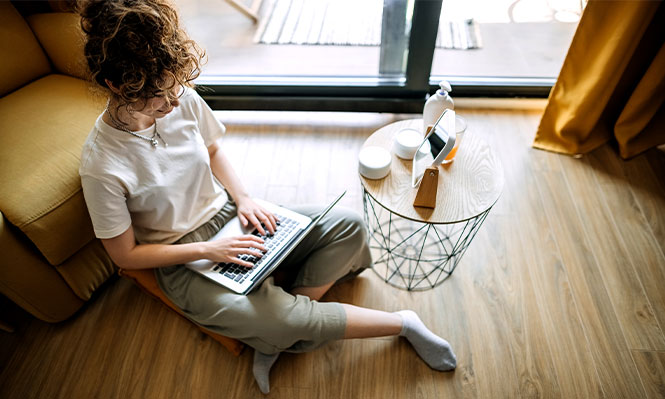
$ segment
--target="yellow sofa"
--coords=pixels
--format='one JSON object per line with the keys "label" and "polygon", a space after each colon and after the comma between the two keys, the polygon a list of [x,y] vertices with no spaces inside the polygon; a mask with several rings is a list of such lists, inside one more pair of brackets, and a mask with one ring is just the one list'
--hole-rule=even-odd
{"label": "yellow sofa", "polygon": [[82,145],[96,118],[104,108],[104,100],[94,95],[87,80],[82,48],[82,39],[78,17],[70,13],[37,14],[23,18],[10,2],[1,1],[0,6],[0,127],[0,292],[39,319],[51,322],[64,320],[76,312],[102,283],[115,273],[116,268],[94,235],[82,194],[78,169]]}

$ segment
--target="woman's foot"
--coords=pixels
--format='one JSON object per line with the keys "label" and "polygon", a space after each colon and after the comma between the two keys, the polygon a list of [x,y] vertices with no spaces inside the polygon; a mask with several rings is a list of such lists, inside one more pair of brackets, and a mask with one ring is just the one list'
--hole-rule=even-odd
{"label": "woman's foot", "polygon": [[254,353],[253,374],[261,392],[265,394],[269,393],[270,389],[269,380],[269,375],[271,368],[277,359],[279,355],[279,353],[272,354],[268,355],[255,350]]}
{"label": "woman's foot", "polygon": [[456,366],[456,357],[450,345],[447,341],[431,332],[423,323],[415,312],[408,310],[396,312],[403,318],[403,325],[402,330],[399,335],[405,337],[411,344],[422,359],[432,368],[439,371],[444,371],[453,370]]}

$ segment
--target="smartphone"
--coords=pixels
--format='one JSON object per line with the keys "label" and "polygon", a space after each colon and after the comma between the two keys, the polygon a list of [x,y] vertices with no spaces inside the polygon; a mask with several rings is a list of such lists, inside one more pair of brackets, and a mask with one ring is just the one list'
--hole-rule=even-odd
{"label": "smartphone", "polygon": [[414,155],[412,166],[412,187],[417,187],[421,181],[426,169],[431,166],[437,166],[442,163],[445,158],[453,148],[456,140],[455,123],[455,111],[447,109],[443,113],[426,136]]}

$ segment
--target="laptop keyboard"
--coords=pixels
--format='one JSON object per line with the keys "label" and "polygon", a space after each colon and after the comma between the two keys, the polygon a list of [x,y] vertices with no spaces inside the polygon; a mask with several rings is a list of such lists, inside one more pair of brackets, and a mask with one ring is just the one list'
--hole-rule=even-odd
{"label": "laptop keyboard", "polygon": [[260,270],[264,260],[268,258],[270,254],[278,250],[287,243],[289,238],[298,225],[298,222],[285,216],[275,215],[278,219],[276,232],[271,235],[262,236],[256,229],[251,234],[261,237],[267,250],[261,258],[246,254],[239,255],[238,258],[254,264],[251,268],[232,263],[219,263],[213,267],[213,270],[238,283],[241,283]]}

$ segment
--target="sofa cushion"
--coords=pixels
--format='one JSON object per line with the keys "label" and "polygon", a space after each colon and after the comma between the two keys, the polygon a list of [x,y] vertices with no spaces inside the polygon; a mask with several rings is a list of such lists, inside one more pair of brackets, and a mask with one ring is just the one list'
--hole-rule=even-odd
{"label": "sofa cushion", "polygon": [[0,96],[8,93],[50,72],[49,62],[28,25],[22,17],[9,1],[0,1]]}
{"label": "sofa cushion", "polygon": [[55,267],[57,271],[66,282],[74,293],[80,298],[85,301],[89,300],[94,292],[110,277],[115,274],[117,269],[110,257],[105,250],[100,240],[95,239],[86,244],[83,248]]}
{"label": "sofa cushion", "polygon": [[27,21],[49,58],[56,72],[84,79],[88,79],[88,72],[86,63],[83,55],[84,39],[83,33],[80,26],[80,17],[72,13],[50,13],[46,14],[35,14],[27,17]]}
{"label": "sofa cushion", "polygon": [[83,198],[78,170],[82,146],[97,117],[104,109],[104,100],[93,95],[88,82],[78,79],[61,75],[48,75],[0,99],[0,157],[2,164],[0,171],[0,210],[10,222],[24,232],[52,265],[58,265],[94,238],[91,224]]}

